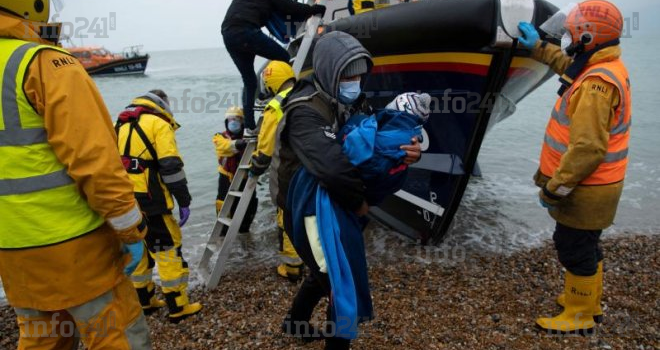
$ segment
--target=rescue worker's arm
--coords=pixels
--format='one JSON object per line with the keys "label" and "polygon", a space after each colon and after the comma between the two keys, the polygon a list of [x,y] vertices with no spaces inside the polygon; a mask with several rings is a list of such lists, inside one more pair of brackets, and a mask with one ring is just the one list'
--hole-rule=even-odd
{"label": "rescue worker's arm", "polygon": [[221,133],[216,133],[213,138],[213,142],[215,146],[216,153],[218,158],[231,157],[235,155],[239,152],[235,142],[225,137]]}
{"label": "rescue worker's arm", "polygon": [[121,162],[117,147],[116,136],[109,113],[94,82],[75,58],[54,50],[42,50],[30,65],[24,85],[24,91],[35,110],[43,117],[48,137],[48,141],[59,161],[67,167],[68,174],[75,182],[80,192],[91,208],[104,218],[117,232],[123,242],[131,244],[142,239],[146,231],[142,225],[142,216],[133,194],[133,186]]}
{"label": "rescue worker's arm", "polygon": [[608,147],[611,126],[616,108],[619,103],[619,94],[615,86],[596,77],[590,77],[585,79],[570,99],[568,112],[571,121],[570,128],[570,137],[567,152],[563,154],[558,168],[548,182],[542,194],[551,201],[547,203],[556,202],[566,196],[582,181],[591,175],[604,160]]}
{"label": "rescue worker's arm", "polygon": [[158,156],[159,173],[163,182],[169,191],[175,198],[179,207],[184,208],[190,206],[191,196],[188,189],[186,176],[183,168],[184,164],[178,151],[175,138],[174,130],[170,124],[159,119],[154,128],[155,136],[154,143],[154,147]]}
{"label": "rescue worker's arm", "polygon": [[532,57],[537,60],[551,67],[556,74],[563,75],[566,69],[573,63],[572,59],[564,54],[559,46],[546,42],[538,41],[535,47],[532,51]]}
{"label": "rescue worker's arm", "polygon": [[331,133],[331,126],[311,109],[299,106],[296,114],[292,113],[295,117],[287,123],[288,133],[288,140],[292,148],[307,170],[318,179],[321,185],[326,188],[331,198],[346,209],[354,212],[359,210],[365,200],[364,195],[364,185],[360,177],[359,171],[352,165],[344,154],[335,134]]}
{"label": "rescue worker's arm", "polygon": [[278,121],[276,116],[272,108],[268,107],[263,114],[261,129],[258,136],[258,142],[256,150],[253,153],[251,161],[250,170],[254,175],[259,175],[263,174],[270,164],[274,153],[276,132]]}

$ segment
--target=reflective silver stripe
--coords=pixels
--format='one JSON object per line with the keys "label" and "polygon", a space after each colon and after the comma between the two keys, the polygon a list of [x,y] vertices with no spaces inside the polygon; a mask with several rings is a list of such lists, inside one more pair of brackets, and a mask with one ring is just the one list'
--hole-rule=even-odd
{"label": "reflective silver stripe", "polygon": [[169,183],[173,183],[184,180],[186,179],[186,175],[183,169],[179,172],[174,174],[168,175],[161,175],[161,177],[164,183],[168,184]]}
{"label": "reflective silver stripe", "polygon": [[567,114],[567,109],[569,94],[567,91],[561,99],[559,111],[553,108],[552,113],[552,118],[556,120],[560,125],[566,126],[570,125],[570,121]]}
{"label": "reflective silver stripe", "polygon": [[274,98],[275,102],[276,100],[280,105],[285,97],[278,94],[278,96],[277,94]]}
{"label": "reflective silver stripe", "polygon": [[140,312],[134,323],[128,326],[125,331],[125,335],[131,350],[152,350],[151,344],[150,335],[146,319],[143,312]]}
{"label": "reflective silver stripe", "polygon": [[143,283],[150,282],[153,278],[153,274],[151,273],[147,273],[149,274],[141,275],[132,275],[131,277],[131,281],[135,283]]}
{"label": "reflective silver stripe", "polygon": [[166,280],[161,280],[161,287],[166,288],[174,288],[180,286],[180,285],[188,283],[189,277],[190,276],[186,275],[179,278],[178,279],[165,281]]}
{"label": "reflective silver stripe", "polygon": [[70,308],[65,311],[72,315],[77,322],[81,322],[80,321],[88,323],[94,318],[98,316],[113,300],[113,291],[111,290],[100,296],[82,305]]}
{"label": "reflective silver stripe", "polygon": [[133,208],[128,212],[119,216],[110,218],[107,220],[111,227],[116,231],[122,231],[130,228],[140,223],[142,219],[142,215],[140,209],[136,203]]}
{"label": "reflective silver stripe", "polygon": [[16,92],[16,83],[21,63],[29,50],[40,45],[33,43],[26,43],[13,52],[8,61],[3,73],[2,84],[2,113],[5,129],[0,131],[0,146],[20,146],[29,145],[47,142],[46,132],[44,128],[37,128],[23,129],[21,125],[19,109]]}
{"label": "reflective silver stripe", "polygon": [[625,134],[629,130],[631,126],[631,122],[627,122],[629,123],[622,123],[615,127],[611,130],[610,134],[613,135]]}
{"label": "reflective silver stripe", "polygon": [[627,148],[619,152],[607,153],[604,159],[605,164],[606,163],[610,163],[617,162],[623,160],[628,156],[629,151]]}
{"label": "reflective silver stripe", "polygon": [[567,150],[567,146],[556,140],[550,136],[551,135],[546,134],[544,140],[547,145],[551,148],[558,152],[564,154]]}
{"label": "reflective silver stripe", "polygon": [[41,311],[33,309],[18,308],[14,308],[15,312],[18,317],[27,318],[49,317],[51,316],[46,312]]}
{"label": "reflective silver stripe", "polygon": [[66,173],[66,169],[63,169],[49,174],[17,179],[0,179],[0,195],[12,195],[29,193],[44,190],[55,188],[71,184],[74,182]]}
{"label": "reflective silver stripe", "polygon": [[280,255],[279,260],[283,263],[291,265],[298,265],[303,263],[302,259],[283,256]]}

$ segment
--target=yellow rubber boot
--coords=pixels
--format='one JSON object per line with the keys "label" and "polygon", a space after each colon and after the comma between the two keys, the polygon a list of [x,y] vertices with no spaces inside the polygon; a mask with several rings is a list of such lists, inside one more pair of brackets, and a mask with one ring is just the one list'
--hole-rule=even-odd
{"label": "yellow rubber boot", "polygon": [[537,319],[536,324],[542,329],[552,333],[568,333],[591,334],[595,326],[593,318],[593,311],[597,298],[597,275],[584,277],[575,275],[567,271],[566,274],[564,292],[565,296],[564,300],[565,304],[563,312],[557,316],[552,318],[541,318]]}
{"label": "yellow rubber boot", "polygon": [[[598,263],[598,267],[596,276],[597,290],[597,298],[595,306],[594,304],[593,314],[594,322],[598,324],[603,323],[603,312],[601,304],[603,292],[603,263],[602,261]],[[561,307],[565,307],[565,293],[561,292],[563,293],[559,294],[556,300],[557,304],[561,306]]]}
{"label": "yellow rubber boot", "polygon": [[187,318],[196,314],[200,312],[203,307],[200,303],[190,303],[186,292],[182,291],[180,292],[173,292],[165,294],[167,304],[170,312],[169,319],[171,323],[178,323]]}
{"label": "yellow rubber boot", "polygon": [[280,277],[287,278],[291,283],[296,283],[302,279],[303,275],[304,265],[302,264],[297,264],[295,265],[283,263],[277,267],[277,272]]}

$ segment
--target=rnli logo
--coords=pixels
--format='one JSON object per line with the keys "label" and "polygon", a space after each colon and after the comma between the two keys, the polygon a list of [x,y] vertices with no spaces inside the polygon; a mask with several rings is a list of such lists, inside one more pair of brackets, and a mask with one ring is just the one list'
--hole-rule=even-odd
{"label": "rnli logo", "polygon": [[66,56],[61,57],[56,59],[53,59],[51,62],[54,68],[58,69],[76,65],[77,61],[75,58]]}
{"label": "rnli logo", "polygon": [[604,96],[608,96],[609,90],[609,88],[603,84],[595,83],[593,83],[591,87],[592,92],[597,93]]}

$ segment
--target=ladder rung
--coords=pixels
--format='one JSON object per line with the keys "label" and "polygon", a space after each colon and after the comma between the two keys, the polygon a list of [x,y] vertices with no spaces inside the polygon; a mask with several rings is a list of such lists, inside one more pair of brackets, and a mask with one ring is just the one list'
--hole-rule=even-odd
{"label": "ladder rung", "polygon": [[208,253],[213,254],[217,253],[218,246],[214,244],[207,244],[207,245],[205,249]]}
{"label": "ladder rung", "polygon": [[243,193],[239,191],[230,191],[229,190],[228,195],[240,198],[241,197]]}
{"label": "ladder rung", "polygon": [[231,225],[232,219],[227,217],[218,217],[217,221],[222,224],[228,227]]}

